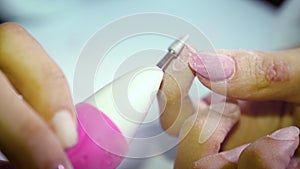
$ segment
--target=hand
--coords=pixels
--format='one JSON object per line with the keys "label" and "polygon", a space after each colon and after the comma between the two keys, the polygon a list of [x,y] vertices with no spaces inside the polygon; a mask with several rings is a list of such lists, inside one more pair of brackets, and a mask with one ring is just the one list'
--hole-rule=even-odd
{"label": "hand", "polygon": [[[189,57],[189,65],[185,63],[185,68],[178,71],[174,71],[175,60],[167,70],[161,89],[163,94],[159,95],[160,107],[163,112],[160,119],[162,127],[170,134],[177,135],[182,139],[178,146],[175,168],[225,168],[274,168],[283,169],[300,167],[300,161],[297,157],[298,151],[294,154],[299,142],[299,129],[295,127],[286,127],[293,125],[299,126],[300,120],[299,104],[300,100],[299,72],[300,68],[299,61],[300,49],[272,52],[233,50],[220,50],[215,53],[197,53],[187,47],[182,54]],[[210,95],[193,105],[188,93],[193,78],[192,73],[196,74],[201,83],[209,88],[213,87],[214,92],[227,96],[224,112],[211,111],[208,106],[215,106],[220,103],[210,104]],[[206,119],[208,123],[217,125],[214,131],[202,130]],[[207,141],[201,142],[201,137],[210,136]],[[220,63],[224,64],[224,72],[220,71]],[[226,93],[222,86],[226,80]]]}
{"label": "hand", "polygon": [[1,161],[0,167],[13,168],[34,168],[38,169],[61,168],[72,168],[64,152],[64,148],[72,147],[76,143],[77,139],[76,121],[72,99],[67,82],[61,71],[53,61],[48,56],[39,44],[20,26],[14,23],[5,23],[0,25],[0,127],[0,149],[6,156],[11,164]]}

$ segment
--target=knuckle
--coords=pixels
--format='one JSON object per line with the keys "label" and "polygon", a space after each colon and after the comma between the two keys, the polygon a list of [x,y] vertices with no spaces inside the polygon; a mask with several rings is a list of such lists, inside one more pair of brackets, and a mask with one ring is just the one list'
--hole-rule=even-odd
{"label": "knuckle", "polygon": [[266,66],[267,62],[264,58],[262,53],[261,52],[257,52],[253,55],[254,59],[253,66],[254,67],[252,75],[254,78],[254,85],[256,89],[260,89],[269,86],[270,83],[269,82],[266,78]]}
{"label": "knuckle", "polygon": [[246,68],[250,78],[249,80],[252,80],[252,85],[254,89],[262,89],[268,87],[273,84],[275,83],[282,82],[289,80],[289,66],[286,62],[282,60],[277,57],[273,56],[269,53],[267,53],[262,51],[250,52],[249,50],[249,54],[246,59],[247,64]]}

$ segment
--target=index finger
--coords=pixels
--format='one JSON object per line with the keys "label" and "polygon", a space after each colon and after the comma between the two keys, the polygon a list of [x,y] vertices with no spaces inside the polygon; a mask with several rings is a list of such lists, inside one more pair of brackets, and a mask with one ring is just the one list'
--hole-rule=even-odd
{"label": "index finger", "polygon": [[[226,94],[230,97],[237,99],[254,100],[277,100],[300,103],[299,88],[300,77],[299,79],[300,66],[299,62],[300,48],[287,50],[270,52],[260,51],[238,50],[220,50],[209,53],[200,53],[191,57],[190,65],[197,73],[199,79],[205,86],[209,87],[213,82],[214,86],[214,91],[222,94]],[[226,81],[227,87],[226,92],[220,85],[222,81]]]}
{"label": "index finger", "polygon": [[163,78],[163,82],[162,82],[158,97],[160,109],[162,113],[160,117],[160,123],[163,129],[168,133],[172,135],[178,135],[181,125],[187,117],[194,113],[193,104],[188,94],[190,88],[193,80],[195,76],[191,70],[188,65],[188,59],[195,51],[189,47],[185,46],[181,53],[179,54],[178,58],[173,60],[167,68]]}
{"label": "index finger", "polygon": [[69,147],[75,144],[77,139],[76,124],[75,116],[72,99],[66,80],[63,74],[56,64],[49,58],[47,54],[35,39],[24,29],[19,25],[15,23],[5,23],[0,25],[0,68],[5,74],[15,88],[23,97],[50,125],[60,139],[63,146],[65,147]]}

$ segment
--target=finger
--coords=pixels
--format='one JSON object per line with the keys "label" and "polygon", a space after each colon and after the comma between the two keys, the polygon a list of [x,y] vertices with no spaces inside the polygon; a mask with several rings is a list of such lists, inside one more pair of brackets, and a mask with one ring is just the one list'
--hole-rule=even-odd
{"label": "finger", "polygon": [[229,150],[240,145],[255,141],[259,138],[275,131],[281,128],[293,125],[293,117],[291,113],[291,109],[287,103],[280,101],[243,101],[239,100],[238,104],[241,110],[241,116],[239,122],[234,129],[226,139],[222,146],[223,150]]}
{"label": "finger", "polygon": [[[179,137],[180,141],[178,147],[175,163],[175,168],[183,169],[184,168],[190,168],[194,162],[200,158],[210,155],[215,154],[219,152],[220,146],[224,139],[227,134],[237,121],[239,117],[240,112],[238,106],[234,104],[230,103],[226,103],[223,115],[221,113],[207,109],[203,112],[199,112],[198,114],[199,115],[195,114],[187,119],[182,126]],[[208,130],[202,130],[205,126],[206,120],[208,125],[216,125],[216,129],[212,131]],[[209,136],[208,140],[202,141],[203,137],[207,137],[208,134]]]}
{"label": "finger", "polygon": [[75,115],[71,95],[65,78],[60,70],[55,63],[51,60],[43,49],[34,38],[20,26],[14,23],[5,23],[0,25],[0,69],[4,72],[16,89],[23,97],[51,126],[59,138],[64,147],[69,147],[75,144],[77,139],[76,124]]}
{"label": "finger", "polygon": [[248,169],[252,168],[259,169],[286,169],[299,143],[299,129],[293,126],[278,130],[273,133],[269,136],[265,136],[251,144],[241,153],[238,164],[238,169]]}
{"label": "finger", "polygon": [[189,117],[194,111],[193,104],[188,94],[190,88],[192,84],[193,80],[195,76],[191,70],[188,65],[188,59],[194,52],[194,50],[186,46],[185,46],[183,50],[178,57],[178,58],[172,61],[166,70],[166,72],[164,75],[159,94],[158,93],[158,98],[160,109],[162,113],[160,117],[160,122],[163,129],[168,133],[172,135],[178,135],[181,126],[185,119]]}
{"label": "finger", "polygon": [[[189,63],[192,69],[196,71],[199,79],[205,86],[209,87],[213,84],[213,90],[219,93],[227,95],[236,99],[259,100],[283,100],[293,102],[300,103],[300,97],[298,97],[300,93],[300,76],[297,75],[300,73],[300,61],[299,63],[300,48],[283,51],[271,52],[236,50],[220,50],[215,53],[200,53],[191,57]],[[220,81],[226,81],[227,87],[225,92],[221,85]]]}
{"label": "finger", "polygon": [[248,145],[248,144],[237,147],[231,150],[211,155],[206,156],[200,159],[193,164],[193,168],[196,169],[220,169],[224,168],[229,169],[236,169],[237,167],[238,160],[241,153]]}
{"label": "finger", "polygon": [[54,169],[63,166],[68,169],[71,168],[70,164],[59,141],[44,121],[31,107],[18,97],[11,85],[2,72],[0,70],[0,91],[1,95],[0,102],[0,131],[1,135],[0,142],[0,148],[1,150],[11,162],[21,169],[31,168],[34,169]]}

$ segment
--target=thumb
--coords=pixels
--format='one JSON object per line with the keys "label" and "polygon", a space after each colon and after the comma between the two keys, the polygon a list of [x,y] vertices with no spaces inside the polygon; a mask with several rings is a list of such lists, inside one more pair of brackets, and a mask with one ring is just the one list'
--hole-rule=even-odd
{"label": "thumb", "polygon": [[[300,69],[300,48],[287,50],[270,52],[239,50],[219,50],[215,52],[207,53],[199,53],[191,57],[189,61],[190,66],[197,74],[198,78],[203,84],[216,92],[236,99],[257,100],[282,100],[291,102],[300,103],[300,96],[299,98],[300,90],[300,75],[299,77]],[[224,89],[224,83],[219,82],[226,82],[226,92]]]}

